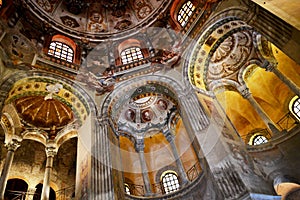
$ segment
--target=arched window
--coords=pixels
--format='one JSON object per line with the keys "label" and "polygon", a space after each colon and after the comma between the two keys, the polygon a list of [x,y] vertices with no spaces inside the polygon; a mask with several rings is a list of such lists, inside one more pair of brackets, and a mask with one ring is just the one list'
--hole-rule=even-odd
{"label": "arched window", "polygon": [[289,108],[290,110],[295,117],[300,121],[300,98],[297,96],[296,96],[290,101]]}
{"label": "arched window", "polygon": [[140,60],[144,58],[143,54],[140,48],[141,47],[129,47],[131,48],[127,48],[121,52],[121,58],[122,64],[125,64]]}
{"label": "arched window", "polygon": [[195,7],[191,1],[187,1],[187,2],[183,4],[178,13],[177,18],[178,21],[183,28],[189,20],[190,16],[192,15],[194,10],[195,10]]}
{"label": "arched window", "polygon": [[52,41],[49,46],[48,53],[50,55],[60,59],[65,60],[69,62],[73,62],[74,54],[74,52],[72,48],[68,45],[64,43],[57,41]]}
{"label": "arched window", "polygon": [[253,139],[252,140],[252,145],[259,145],[265,143],[269,142],[268,141],[268,140],[265,136],[261,135],[254,135]]}
{"label": "arched window", "polygon": [[130,195],[131,194],[129,185],[125,183],[124,185],[125,191],[126,194]]}
{"label": "arched window", "polygon": [[178,190],[180,186],[178,178],[176,172],[172,171],[167,171],[163,173],[161,177],[161,181],[163,188],[163,189],[166,194],[177,191]]}

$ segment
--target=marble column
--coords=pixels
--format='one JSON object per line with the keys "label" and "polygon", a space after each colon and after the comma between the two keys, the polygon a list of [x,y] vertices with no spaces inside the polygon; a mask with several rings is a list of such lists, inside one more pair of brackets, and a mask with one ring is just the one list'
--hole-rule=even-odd
{"label": "marble column", "polygon": [[282,73],[281,73],[275,65],[270,63],[267,61],[265,61],[261,67],[265,69],[270,72],[274,73],[280,80],[288,86],[291,90],[292,91],[298,96],[300,97],[300,88],[293,82]]}
{"label": "marble column", "polygon": [[254,98],[247,87],[243,87],[241,88],[243,89],[239,88],[240,93],[243,97],[243,98],[247,99],[252,106],[259,115],[264,122],[267,127],[271,130],[274,135],[279,135],[280,133],[280,132],[276,126],[272,121],[268,115],[264,111]]}
{"label": "marble column", "polygon": [[51,147],[46,147],[46,155],[47,157],[45,171],[43,185],[41,197],[41,200],[48,200],[50,195],[50,184],[51,176],[53,165],[53,161],[55,154],[56,156],[57,151],[55,147],[49,146]]}
{"label": "marble column", "polygon": [[92,166],[91,170],[92,170],[91,174],[92,178],[91,187],[91,199],[103,200],[108,199],[115,199],[113,178],[112,165],[112,161],[110,148],[109,129],[109,123],[107,118],[101,118],[93,126],[94,132],[93,136],[95,141],[94,147],[92,151],[94,155],[92,158]]}
{"label": "marble column", "polygon": [[144,152],[144,139],[136,139],[135,148],[139,155],[140,162],[141,166],[143,179],[145,188],[145,196],[151,196],[152,194],[150,180],[146,163]]}
{"label": "marble column", "polygon": [[13,161],[14,155],[14,153],[20,145],[20,142],[16,140],[13,140],[6,144],[6,146],[8,151],[7,154],[4,165],[1,176],[0,181],[0,191],[1,193],[0,200],[4,200],[4,195],[7,183],[7,182],[9,171],[11,167]]}
{"label": "marble column", "polygon": [[169,143],[171,147],[172,152],[175,159],[176,164],[179,171],[180,179],[181,177],[182,185],[183,185],[187,184],[189,181],[184,169],[183,165],[180,158],[176,145],[174,141],[174,136],[170,131],[168,128],[165,132],[164,130],[163,133]]}

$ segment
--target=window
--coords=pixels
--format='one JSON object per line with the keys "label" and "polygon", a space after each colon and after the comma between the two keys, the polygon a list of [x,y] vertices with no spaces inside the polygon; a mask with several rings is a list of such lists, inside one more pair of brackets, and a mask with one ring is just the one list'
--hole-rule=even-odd
{"label": "window", "polygon": [[195,7],[191,1],[187,1],[187,2],[183,4],[183,5],[180,9],[178,14],[177,19],[181,26],[184,27],[188,21],[191,15],[192,15],[195,8]]}
{"label": "window", "polygon": [[252,145],[259,145],[265,143],[269,142],[268,141],[266,137],[262,135],[255,135],[252,142]]}
{"label": "window", "polygon": [[125,193],[129,195],[131,194],[130,191],[129,185],[125,183],[124,188],[125,186]]}
{"label": "window", "polygon": [[297,96],[295,96],[290,102],[290,107],[289,105],[290,110],[297,119],[300,120],[300,98]]}
{"label": "window", "polygon": [[61,42],[56,41],[52,41],[49,46],[48,53],[50,55],[60,59],[65,60],[69,62],[73,62],[74,54],[74,52],[72,48],[66,44],[65,44]]}
{"label": "window", "polygon": [[180,187],[178,178],[176,172],[172,171],[168,171],[164,173],[163,174],[161,179],[163,188],[166,194],[177,191],[179,188]]}
{"label": "window", "polygon": [[123,64],[125,64],[136,61],[140,60],[144,58],[143,54],[140,48],[141,47],[131,47],[126,49],[121,52],[121,59]]}

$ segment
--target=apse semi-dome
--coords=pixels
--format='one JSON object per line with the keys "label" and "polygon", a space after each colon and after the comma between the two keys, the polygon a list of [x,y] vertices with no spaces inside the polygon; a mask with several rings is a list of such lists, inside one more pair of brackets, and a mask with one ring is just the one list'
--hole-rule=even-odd
{"label": "apse semi-dome", "polygon": [[112,35],[125,36],[140,29],[152,24],[167,7],[170,1],[164,0],[160,1],[154,0],[114,0],[112,1],[104,0],[99,1],[89,0],[26,0],[24,2],[29,9],[30,12],[34,13],[36,17],[43,21],[47,27],[56,29],[58,31],[77,38],[86,38],[93,40],[103,39]]}

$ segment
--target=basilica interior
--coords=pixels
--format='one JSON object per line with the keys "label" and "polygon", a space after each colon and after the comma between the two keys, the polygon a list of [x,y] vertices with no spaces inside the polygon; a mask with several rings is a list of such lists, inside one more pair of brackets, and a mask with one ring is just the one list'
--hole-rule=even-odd
{"label": "basilica interior", "polygon": [[181,200],[295,200],[300,198],[300,86],[300,8],[298,0],[98,0],[0,0],[0,200],[160,200],[166,199]]}

